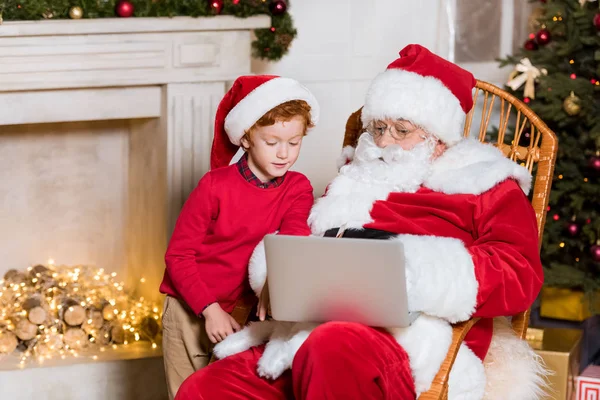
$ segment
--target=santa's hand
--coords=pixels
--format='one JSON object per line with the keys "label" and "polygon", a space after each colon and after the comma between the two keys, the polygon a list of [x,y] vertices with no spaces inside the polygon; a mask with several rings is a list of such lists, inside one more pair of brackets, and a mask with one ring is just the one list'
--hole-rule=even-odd
{"label": "santa's hand", "polygon": [[266,316],[270,314],[270,301],[268,288],[268,284],[266,282],[259,296],[259,300],[256,314],[259,318],[260,321],[264,321],[266,318]]}

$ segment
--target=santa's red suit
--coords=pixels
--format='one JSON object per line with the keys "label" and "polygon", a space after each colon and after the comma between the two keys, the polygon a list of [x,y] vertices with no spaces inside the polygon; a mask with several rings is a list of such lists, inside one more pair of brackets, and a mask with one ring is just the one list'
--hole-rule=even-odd
{"label": "santa's red suit", "polygon": [[[347,323],[329,323],[317,327],[273,322],[256,323],[220,343],[215,351],[223,360],[193,375],[182,387],[179,398],[272,399],[294,395],[299,399],[385,399],[414,398],[428,389],[448,351],[452,339],[451,323],[478,317],[482,318],[470,331],[460,349],[449,379],[449,399],[537,399],[542,391],[544,370],[529,345],[514,336],[505,317],[527,310],[541,289],[543,278],[538,247],[538,234],[535,215],[526,195],[530,189],[531,176],[526,169],[507,159],[493,146],[462,138],[456,121],[472,108],[470,93],[475,81],[469,73],[417,46],[409,46],[401,52],[401,58],[375,79],[369,90],[363,111],[363,121],[389,117],[406,118],[441,139],[450,147],[425,170],[418,168],[406,171],[404,179],[396,179],[399,170],[385,169],[384,161],[358,159],[371,151],[368,133],[361,136],[357,150],[357,159],[344,167],[312,209],[309,221],[313,234],[322,235],[333,229],[344,228],[350,231],[387,232],[404,244],[409,310],[423,313],[410,327],[385,331]],[[259,294],[267,274],[260,246],[251,260],[250,279],[253,289]],[[242,351],[269,339],[266,349],[258,347]],[[257,369],[260,375],[278,379],[270,380],[257,377]],[[291,366],[293,377],[283,370]],[[345,155],[351,155],[353,149],[345,149]]]}

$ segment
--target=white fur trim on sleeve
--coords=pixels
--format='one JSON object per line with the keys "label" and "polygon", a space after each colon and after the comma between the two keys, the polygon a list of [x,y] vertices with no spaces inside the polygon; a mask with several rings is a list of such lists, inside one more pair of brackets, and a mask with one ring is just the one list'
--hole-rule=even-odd
{"label": "white fur trim on sleeve", "polygon": [[459,239],[433,236],[398,235],[394,240],[400,240],[404,246],[408,297],[408,306],[411,311],[418,311],[447,320],[452,323],[468,320],[476,308],[478,288],[472,257]]}
{"label": "white fur trim on sleeve", "polygon": [[348,162],[353,160],[355,151],[355,148],[351,146],[345,146],[342,151],[340,155],[336,161],[337,168],[338,170]]}
{"label": "white fur trim on sleeve", "polygon": [[426,315],[420,315],[408,328],[390,328],[389,331],[400,345],[405,349],[409,357],[411,371],[414,381],[417,397],[423,392],[428,390],[433,380],[446,356],[452,341],[452,329],[450,324],[444,320]]}
{"label": "white fur trim on sleeve", "polygon": [[275,329],[269,341],[266,346],[263,354],[259,360],[257,366],[257,371],[259,376],[270,379],[278,379],[284,371],[292,367],[293,360],[298,350],[308,337],[311,332],[318,324],[308,323],[291,323],[278,321]]}
{"label": "white fur trim on sleeve", "polygon": [[263,238],[255,248],[250,258],[248,268],[250,286],[257,296],[260,295],[267,279],[267,271],[265,247]]}
{"label": "white fur trim on sleeve", "polygon": [[[448,386],[448,400],[479,400],[483,399],[486,383],[486,376],[482,361],[463,343],[460,345],[458,353],[450,372]],[[506,399],[512,398],[508,396]]]}
{"label": "white fur trim on sleeve", "polygon": [[214,347],[214,353],[217,358],[220,359],[242,352],[252,347],[257,346],[267,341],[277,326],[278,322],[269,320],[267,321],[257,321],[251,323],[240,331],[228,336]]}

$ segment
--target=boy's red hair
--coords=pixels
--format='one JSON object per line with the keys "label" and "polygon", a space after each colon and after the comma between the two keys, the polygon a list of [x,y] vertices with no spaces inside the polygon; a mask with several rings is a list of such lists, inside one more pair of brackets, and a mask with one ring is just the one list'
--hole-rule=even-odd
{"label": "boy's red hair", "polygon": [[256,128],[270,126],[278,122],[286,122],[291,120],[296,117],[300,117],[302,119],[304,127],[303,132],[303,136],[306,135],[308,129],[314,127],[311,115],[311,108],[307,102],[303,100],[292,100],[283,103],[275,107],[262,116],[251,128],[246,131],[244,138],[252,145],[251,135]]}

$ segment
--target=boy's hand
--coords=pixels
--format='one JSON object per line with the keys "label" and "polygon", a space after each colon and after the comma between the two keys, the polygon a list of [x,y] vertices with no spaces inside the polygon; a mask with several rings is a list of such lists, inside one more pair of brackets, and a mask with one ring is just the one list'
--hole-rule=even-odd
{"label": "boy's hand", "polygon": [[213,303],[207,307],[202,313],[206,321],[205,326],[206,331],[211,342],[215,344],[222,341],[229,335],[240,330],[239,324],[226,312],[222,309],[218,303]]}
{"label": "boy's hand", "polygon": [[265,321],[267,314],[270,314],[270,303],[268,287],[268,283],[265,283],[260,295],[258,304],[257,313],[258,318],[259,317],[260,321]]}

